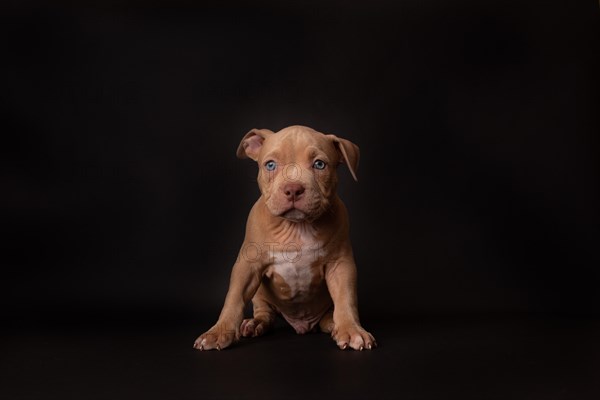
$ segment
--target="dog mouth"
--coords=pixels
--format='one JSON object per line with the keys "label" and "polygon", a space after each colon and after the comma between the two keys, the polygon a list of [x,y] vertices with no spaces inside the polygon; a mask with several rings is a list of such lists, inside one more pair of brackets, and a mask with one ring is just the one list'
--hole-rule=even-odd
{"label": "dog mouth", "polygon": [[299,222],[304,220],[307,219],[307,214],[304,212],[296,208],[293,207],[279,215],[283,218],[294,222]]}
{"label": "dog mouth", "polygon": [[311,190],[307,190],[300,199],[290,199],[281,195],[283,191],[279,191],[273,194],[269,193],[265,194],[265,200],[266,206],[272,215],[292,222],[312,222],[320,216],[326,207],[328,203],[326,199],[321,198],[318,194]]}

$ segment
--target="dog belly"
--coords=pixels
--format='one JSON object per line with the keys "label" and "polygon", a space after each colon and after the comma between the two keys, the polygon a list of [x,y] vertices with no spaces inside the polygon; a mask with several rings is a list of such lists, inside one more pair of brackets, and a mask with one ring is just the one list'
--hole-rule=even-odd
{"label": "dog belly", "polygon": [[284,318],[294,329],[297,333],[302,334],[313,331],[325,314],[332,309],[333,303],[320,268],[288,264],[273,265],[266,275],[257,294]]}
{"label": "dog belly", "polygon": [[302,317],[297,317],[287,314],[283,312],[281,313],[283,317],[294,329],[298,334],[303,334],[314,331],[322,318],[329,310],[329,307],[320,312],[310,315],[306,315]]}

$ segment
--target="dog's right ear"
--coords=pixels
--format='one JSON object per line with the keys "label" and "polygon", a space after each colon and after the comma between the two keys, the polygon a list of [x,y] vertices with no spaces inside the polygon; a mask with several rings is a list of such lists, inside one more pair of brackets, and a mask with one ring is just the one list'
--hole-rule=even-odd
{"label": "dog's right ear", "polygon": [[237,149],[236,153],[237,157],[242,159],[247,158],[257,161],[259,152],[262,146],[265,139],[275,133],[267,129],[253,129],[244,136]]}

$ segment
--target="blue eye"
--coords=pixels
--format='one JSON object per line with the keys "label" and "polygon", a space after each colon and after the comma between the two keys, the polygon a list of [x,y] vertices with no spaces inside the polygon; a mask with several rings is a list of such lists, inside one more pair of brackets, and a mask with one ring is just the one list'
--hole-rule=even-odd
{"label": "blue eye", "polygon": [[313,164],[313,168],[320,170],[321,170],[325,169],[326,165],[326,164],[324,161],[320,160],[315,160]]}
{"label": "blue eye", "polygon": [[277,165],[275,161],[271,160],[265,163],[265,168],[268,170],[266,171],[271,171],[275,170],[276,166]]}

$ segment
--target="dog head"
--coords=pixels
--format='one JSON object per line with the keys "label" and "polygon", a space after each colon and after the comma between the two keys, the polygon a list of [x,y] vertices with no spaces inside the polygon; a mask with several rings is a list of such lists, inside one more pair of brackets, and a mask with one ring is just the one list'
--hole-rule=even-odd
{"label": "dog head", "polygon": [[314,221],[328,209],[337,185],[337,166],[341,163],[346,163],[355,181],[359,158],[359,148],[348,140],[324,134],[303,126],[292,126],[275,133],[266,129],[253,129],[244,136],[237,150],[237,157],[242,158],[250,158],[258,163],[259,171],[257,180],[268,210],[274,215],[296,222],[305,221]]}

